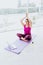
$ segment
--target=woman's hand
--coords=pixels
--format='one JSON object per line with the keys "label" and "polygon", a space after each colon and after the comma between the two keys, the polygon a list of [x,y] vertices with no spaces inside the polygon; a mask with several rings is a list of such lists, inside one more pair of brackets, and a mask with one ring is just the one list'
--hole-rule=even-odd
{"label": "woman's hand", "polygon": [[26,17],[28,20],[28,13],[26,13]]}

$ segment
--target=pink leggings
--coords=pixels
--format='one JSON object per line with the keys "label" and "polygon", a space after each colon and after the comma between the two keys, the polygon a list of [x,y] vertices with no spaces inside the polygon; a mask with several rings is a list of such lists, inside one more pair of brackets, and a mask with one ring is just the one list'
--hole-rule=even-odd
{"label": "pink leggings", "polygon": [[21,37],[25,38],[27,40],[31,40],[31,35],[29,33],[28,35],[24,34],[17,33],[17,35],[21,40]]}

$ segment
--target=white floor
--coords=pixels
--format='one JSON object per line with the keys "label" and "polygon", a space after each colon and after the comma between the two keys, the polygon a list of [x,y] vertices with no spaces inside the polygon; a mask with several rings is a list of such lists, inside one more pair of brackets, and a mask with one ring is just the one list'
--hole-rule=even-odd
{"label": "white floor", "polygon": [[[0,32],[0,65],[43,65],[43,26],[40,26],[43,24],[43,20],[41,19],[40,18],[39,21],[42,21],[34,24],[33,23],[32,32],[36,37],[33,39],[34,44],[32,44],[32,43],[27,46],[22,52],[20,55],[18,55],[14,53],[9,52],[4,49],[8,43],[11,44],[17,39],[16,33],[18,32],[22,32],[22,30],[15,30],[4,32]],[[40,24],[39,25],[39,23],[40,23]],[[38,21],[38,20],[37,20],[37,21]]]}

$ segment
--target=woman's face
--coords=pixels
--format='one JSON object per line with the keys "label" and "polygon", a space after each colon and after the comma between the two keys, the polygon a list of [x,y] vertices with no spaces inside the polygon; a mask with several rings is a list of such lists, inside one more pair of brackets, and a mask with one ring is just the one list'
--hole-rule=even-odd
{"label": "woman's face", "polygon": [[29,23],[29,21],[27,19],[26,22],[27,26]]}

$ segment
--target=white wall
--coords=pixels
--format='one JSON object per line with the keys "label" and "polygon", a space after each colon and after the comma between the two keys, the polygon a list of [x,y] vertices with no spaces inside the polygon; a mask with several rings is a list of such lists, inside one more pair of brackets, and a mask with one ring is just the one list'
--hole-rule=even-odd
{"label": "white wall", "polygon": [[[19,0],[0,0],[0,9],[5,8],[17,8]],[[31,2],[29,3],[34,2],[36,4],[38,5],[36,6],[41,6],[39,5],[41,2],[41,0],[24,0],[26,1],[22,0],[21,1],[21,3],[24,4],[28,2]]]}
{"label": "white wall", "polygon": [[0,0],[0,9],[3,8],[17,8],[18,2],[18,0]]}

